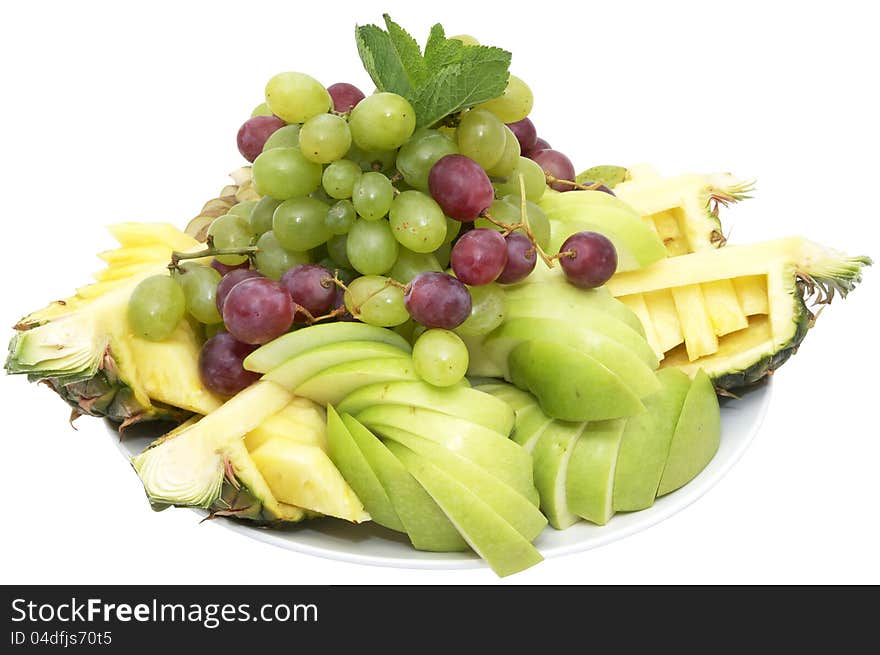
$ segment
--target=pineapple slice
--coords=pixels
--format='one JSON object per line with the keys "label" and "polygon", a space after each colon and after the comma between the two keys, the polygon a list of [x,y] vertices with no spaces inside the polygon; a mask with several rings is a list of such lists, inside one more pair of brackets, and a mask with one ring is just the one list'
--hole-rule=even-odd
{"label": "pineapple slice", "polygon": [[688,285],[672,288],[671,292],[680,320],[686,348],[689,359],[693,361],[703,356],[715,353],[718,347],[718,341],[709,314],[705,299],[700,285]]}
{"label": "pineapple slice", "polygon": [[278,438],[286,439],[293,442],[317,447],[327,451],[326,422],[326,412],[321,406],[307,399],[297,397],[279,412],[269,417],[245,436],[245,444],[250,452],[254,451],[268,441]]}
{"label": "pineapple slice", "polygon": [[720,280],[704,283],[701,287],[716,336],[722,336],[746,328],[748,324],[747,318],[741,307],[732,280]]}
{"label": "pineapple slice", "polygon": [[739,277],[733,280],[734,285],[738,300],[743,311],[748,316],[752,316],[758,314],[768,314],[769,308],[767,290],[767,280],[765,275],[756,275],[754,276],[745,276]]}
{"label": "pineapple slice", "polygon": [[636,315],[643,325],[645,333],[645,339],[653,350],[661,356],[664,351],[662,347],[660,339],[656,331],[643,295],[641,294],[634,294],[617,298],[632,311]]}
{"label": "pineapple slice", "polygon": [[681,324],[671,292],[664,290],[644,294],[645,302],[647,306],[650,320],[657,338],[659,348],[655,350],[661,357],[666,352],[684,342]]}

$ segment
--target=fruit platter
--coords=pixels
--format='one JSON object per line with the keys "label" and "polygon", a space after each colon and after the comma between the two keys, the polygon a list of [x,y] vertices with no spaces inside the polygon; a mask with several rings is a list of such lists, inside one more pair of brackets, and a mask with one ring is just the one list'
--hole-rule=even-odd
{"label": "fruit platter", "polygon": [[649,165],[588,162],[584,169],[543,139],[529,116],[535,99],[529,84],[510,73],[511,52],[433,27],[423,46],[386,15],[383,24],[355,27],[356,51],[374,87],[365,91],[344,81],[327,86],[303,72],[280,72],[266,83],[265,96],[236,132],[242,164],[190,222],[122,223],[108,226],[119,247],[99,254],[106,266],[70,296],[23,316],[10,339],[6,371],[47,385],[72,407],[72,417],[97,416],[111,423],[153,509],[188,508],[270,543],[355,561],[441,567],[483,562],[501,577],[535,566],[546,556],[599,545],[661,520],[705,492],[745,450],[769,401],[768,377],[798,350],[824,307],[855,289],[870,258],[842,253],[799,236],[754,243],[727,242],[722,209],[751,197],[755,184],[726,172],[663,176]]}

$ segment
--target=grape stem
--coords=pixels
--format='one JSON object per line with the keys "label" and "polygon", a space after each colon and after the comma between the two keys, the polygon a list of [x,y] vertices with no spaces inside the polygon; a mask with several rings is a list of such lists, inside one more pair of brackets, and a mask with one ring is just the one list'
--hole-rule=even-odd
{"label": "grape stem", "polygon": [[582,190],[596,190],[603,186],[601,182],[593,182],[592,184],[586,185],[570,180],[561,179],[556,177],[545,171],[545,177],[548,184],[561,184],[573,187],[574,188]]}
{"label": "grape stem", "polygon": [[239,248],[215,248],[209,236],[209,240],[205,249],[194,252],[190,252],[172,251],[171,260],[168,266],[169,270],[177,270],[181,261],[186,260],[229,255],[243,255],[250,258],[258,252],[259,248],[255,246],[250,246]]}

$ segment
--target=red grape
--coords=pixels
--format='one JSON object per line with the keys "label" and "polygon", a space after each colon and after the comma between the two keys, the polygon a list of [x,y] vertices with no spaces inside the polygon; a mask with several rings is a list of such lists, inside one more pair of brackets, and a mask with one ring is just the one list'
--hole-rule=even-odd
{"label": "red grape", "polygon": [[351,111],[359,102],[365,98],[365,94],[356,86],[346,83],[336,83],[326,88],[332,100],[332,107],[336,112],[345,113]]}
{"label": "red grape", "polygon": [[560,255],[559,262],[568,280],[576,286],[586,289],[596,288],[604,284],[615,273],[617,266],[617,254],[614,244],[605,236],[596,232],[584,231],[573,234],[567,238],[560,249]]}
{"label": "red grape", "polygon": [[222,277],[233,270],[244,269],[248,269],[250,266],[250,261],[245,261],[240,264],[232,266],[224,264],[215,258],[211,263],[211,267],[218,271]]}
{"label": "red grape", "polygon": [[457,278],[466,285],[477,286],[488,284],[496,280],[507,264],[507,245],[501,233],[493,229],[485,228],[478,228],[468,232],[458,239],[451,252],[451,266]]}
{"label": "red grape", "polygon": [[223,306],[223,319],[229,333],[240,341],[250,344],[264,344],[287,332],[292,325],[295,308],[291,296],[282,285],[268,278],[259,277],[242,281],[235,285],[226,297]]}
{"label": "red grape", "polygon": [[530,149],[528,151],[524,151],[524,156],[533,159],[535,155],[539,152],[543,150],[547,150],[552,148],[550,144],[545,140],[541,138],[537,138],[534,146]]}
{"label": "red grape", "polygon": [[318,264],[301,264],[291,268],[284,273],[280,281],[290,294],[297,307],[297,311],[294,317],[294,322],[303,323],[309,321],[309,316],[298,308],[304,309],[314,318],[324,315],[332,308],[336,293],[337,286],[333,281],[333,273],[325,267]]}
{"label": "red grape", "polygon": [[[573,165],[569,158],[561,152],[547,148],[536,153],[531,157],[535,162],[539,164],[544,171],[552,176],[562,180],[574,180],[575,176],[575,170]],[[554,183],[549,186],[558,191],[563,192],[572,190],[574,187],[566,184],[558,183]]]}
{"label": "red grape", "polygon": [[[613,196],[617,196],[610,188],[603,184],[601,184],[594,189],[590,189],[590,191],[597,191],[606,193]],[[585,186],[590,186],[596,183],[592,181],[583,181],[579,183]],[[583,190],[576,187],[573,188],[576,190]]]}
{"label": "red grape", "polygon": [[530,119],[526,117],[519,121],[512,123],[508,123],[507,127],[513,132],[520,144],[520,149],[522,153],[527,153],[531,151],[536,147],[537,137],[536,128]]}
{"label": "red grape", "polygon": [[519,232],[512,232],[505,238],[507,249],[507,262],[501,274],[496,281],[503,284],[511,284],[519,282],[529,275],[535,269],[537,258],[537,252],[535,246],[527,236]]}
{"label": "red grape", "polygon": [[262,151],[264,145],[269,136],[281,127],[285,126],[285,122],[276,116],[255,116],[244,122],[237,133],[237,143],[239,151],[249,162],[253,162]]}
{"label": "red grape", "polygon": [[422,272],[411,281],[404,296],[405,307],[415,321],[429,328],[453,329],[462,323],[470,314],[472,302],[470,294],[465,285],[455,278],[443,272]]}
{"label": "red grape", "polygon": [[217,288],[216,297],[217,308],[222,316],[224,302],[227,296],[234,286],[246,279],[262,277],[260,273],[254,270],[248,269],[235,269],[222,276]]}
{"label": "red grape", "polygon": [[477,163],[465,156],[453,154],[440,158],[431,168],[428,178],[430,194],[441,207],[446,215],[454,219],[464,222],[475,220],[481,212],[490,206],[494,200],[494,190],[486,173]]}
{"label": "red grape", "polygon": [[201,349],[198,360],[199,373],[203,384],[210,390],[222,395],[234,395],[260,378],[258,373],[248,371],[243,368],[243,361],[257,346],[242,343],[226,332],[220,332],[206,342]]}

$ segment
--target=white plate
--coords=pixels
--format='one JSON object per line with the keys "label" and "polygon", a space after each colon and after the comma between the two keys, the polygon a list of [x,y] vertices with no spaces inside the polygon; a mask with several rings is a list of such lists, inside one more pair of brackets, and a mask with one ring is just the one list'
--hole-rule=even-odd
{"label": "white plate", "polygon": [[[688,485],[657,500],[653,507],[639,512],[617,514],[604,526],[597,526],[583,521],[563,531],[558,531],[548,527],[534,543],[545,558],[584,551],[618,540],[654,525],[683,509],[703,495],[723,477],[743,454],[755,436],[766,412],[770,397],[770,384],[761,384],[737,400],[722,399],[722,432],[720,448],[711,463]],[[405,536],[369,523],[356,526],[343,521],[329,518],[307,521],[280,529],[265,529],[229,519],[217,518],[223,525],[245,536],[301,553],[362,564],[403,568],[442,569],[459,569],[483,566],[483,562],[472,553],[430,553],[414,550]],[[144,436],[122,440],[114,439],[127,458],[139,452],[150,440]]]}

